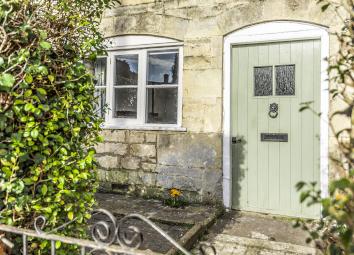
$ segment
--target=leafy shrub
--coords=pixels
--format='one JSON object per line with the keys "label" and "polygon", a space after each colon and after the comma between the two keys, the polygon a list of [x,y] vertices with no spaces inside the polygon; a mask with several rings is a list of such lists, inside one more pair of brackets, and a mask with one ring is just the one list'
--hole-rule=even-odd
{"label": "leafy shrub", "polygon": [[[34,218],[42,214],[47,220],[46,229],[50,230],[75,218],[75,222],[63,230],[63,234],[80,237],[85,234],[84,223],[90,216],[90,211],[95,202],[94,195],[97,187],[93,146],[100,141],[99,133],[102,120],[96,116],[93,104],[95,100],[93,79],[85,63],[94,60],[97,54],[102,54],[104,48],[103,39],[97,28],[104,9],[118,1],[102,0],[0,0],[0,223],[28,228],[33,228]],[[48,245],[45,241],[39,242],[32,241],[32,253],[40,254]],[[59,254],[75,254],[63,248]]]}
{"label": "leafy shrub", "polygon": [[329,59],[330,66],[329,71],[334,88],[331,91],[333,97],[339,97],[348,106],[345,112],[340,112],[340,114],[346,114],[351,120],[351,129],[342,131],[337,134],[330,117],[330,126],[337,139],[340,156],[340,158],[335,160],[338,178],[330,182],[329,197],[325,198],[321,198],[321,192],[316,189],[313,183],[307,184],[302,182],[297,185],[298,190],[302,190],[300,201],[308,203],[306,205],[319,204],[322,206],[322,218],[318,221],[311,220],[299,221],[297,225],[308,231],[311,237],[307,241],[309,242],[314,241],[319,249],[326,254],[354,254],[354,145],[354,91],[354,50],[353,46],[354,40],[354,0],[335,1],[329,0],[318,0],[317,2],[321,3],[323,12],[329,9],[336,11],[344,23],[341,32],[337,34],[340,45],[340,51]]}

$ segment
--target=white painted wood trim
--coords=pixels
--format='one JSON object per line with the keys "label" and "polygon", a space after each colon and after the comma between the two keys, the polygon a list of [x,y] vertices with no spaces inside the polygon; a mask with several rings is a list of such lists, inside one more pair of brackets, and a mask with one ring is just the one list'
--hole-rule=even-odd
{"label": "white painted wood trim", "polygon": [[104,129],[122,129],[127,130],[125,129],[133,130],[137,130],[156,131],[173,131],[184,132],[188,130],[186,128],[170,124],[165,124],[155,125],[151,124],[139,125],[129,125],[127,126],[123,125],[105,124],[101,127]]}
{"label": "white painted wood trim", "polygon": [[[183,77],[183,45],[180,41],[168,38],[154,36],[140,35],[126,35],[106,39],[107,49],[107,82],[106,101],[110,109],[106,112],[104,128],[117,129],[130,129],[153,130],[166,130],[185,131],[186,129],[182,127],[182,115],[183,89],[182,85]],[[112,112],[114,100],[114,78],[115,56],[120,55],[125,55],[127,54],[135,54],[139,56],[138,65],[138,74],[139,72],[137,88],[138,90],[137,98],[138,102],[137,109],[137,118],[135,119],[113,118]],[[146,102],[146,88],[149,87],[164,88],[171,87],[178,88],[177,99],[177,124],[152,124],[146,123],[146,114],[145,110]],[[146,85],[147,69],[147,56],[149,52],[158,53],[166,53],[174,51],[179,53],[179,71],[178,84],[170,86],[152,86]],[[119,86],[120,89],[127,86]]]}
{"label": "white painted wood trim", "polygon": [[231,54],[232,46],[236,45],[288,41],[312,39],[321,39],[321,109],[322,117],[320,125],[320,157],[321,185],[322,197],[328,197],[328,151],[329,129],[328,121],[329,107],[329,93],[328,76],[327,72],[328,64],[325,59],[329,56],[329,35],[326,28],[308,23],[287,21],[274,21],[254,25],[241,29],[229,34],[224,37],[223,68],[224,66],[223,75],[223,169],[223,203],[226,208],[231,208],[232,204],[232,166],[231,143],[231,62]]}
{"label": "white painted wood trim", "polygon": [[154,36],[146,35],[121,35],[123,36],[119,36],[108,38],[105,41],[105,42],[107,46],[107,50],[128,49],[150,48],[151,47],[160,47],[171,46],[182,45],[182,42],[174,39],[163,37]]}

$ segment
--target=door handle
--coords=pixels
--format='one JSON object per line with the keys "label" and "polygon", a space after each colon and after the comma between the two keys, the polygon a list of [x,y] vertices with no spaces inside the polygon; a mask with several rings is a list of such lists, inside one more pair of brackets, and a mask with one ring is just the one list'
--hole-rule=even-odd
{"label": "door handle", "polygon": [[242,141],[242,139],[241,138],[233,137],[232,138],[232,144],[235,144],[243,142]]}

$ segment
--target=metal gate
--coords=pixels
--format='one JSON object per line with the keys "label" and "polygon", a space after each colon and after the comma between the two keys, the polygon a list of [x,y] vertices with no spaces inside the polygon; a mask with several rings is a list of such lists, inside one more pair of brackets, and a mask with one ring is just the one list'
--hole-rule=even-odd
{"label": "metal gate", "polygon": [[[143,234],[138,227],[131,225],[123,229],[122,226],[125,222],[131,219],[137,219],[146,223],[156,231],[170,243],[177,248],[180,253],[187,255],[193,254],[180,244],[149,219],[142,215],[138,214],[131,214],[126,216],[119,220],[111,213],[104,209],[97,209],[91,215],[99,215],[109,220],[100,220],[94,223],[90,228],[90,233],[92,240],[88,240],[58,235],[57,232],[63,229],[77,219],[70,221],[48,232],[42,231],[46,225],[46,219],[42,216],[37,217],[34,222],[34,230],[26,229],[0,224],[0,237],[0,241],[10,250],[14,248],[14,243],[7,239],[4,233],[10,233],[22,236],[22,255],[28,255],[28,237],[38,238],[50,241],[51,245],[51,255],[56,255],[56,241],[71,245],[78,245],[81,250],[81,255],[86,255],[90,254],[94,255],[99,254],[116,255],[116,254],[139,255],[160,255],[160,253],[153,252],[149,250],[139,250],[144,240]],[[215,255],[216,251],[214,247],[202,242],[198,247],[200,254],[211,254]]]}

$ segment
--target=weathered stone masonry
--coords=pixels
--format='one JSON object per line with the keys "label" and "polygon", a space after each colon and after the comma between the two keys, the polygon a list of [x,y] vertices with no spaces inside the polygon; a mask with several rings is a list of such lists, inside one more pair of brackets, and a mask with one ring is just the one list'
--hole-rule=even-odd
{"label": "weathered stone masonry", "polygon": [[102,133],[105,138],[105,142],[100,144],[96,149],[98,154],[97,158],[99,165],[99,177],[101,181],[101,188],[107,191],[124,192],[131,192],[147,196],[162,197],[167,195],[166,191],[170,188],[177,188],[181,189],[188,200],[195,201],[215,201],[216,197],[221,197],[221,139],[219,135],[211,134],[186,134],[177,132],[151,132],[120,130],[107,130]]}
{"label": "weathered stone masonry", "polygon": [[[183,72],[183,98],[182,127],[186,128],[187,132],[151,131],[116,130],[105,130],[103,134],[107,140],[97,148],[100,167],[100,178],[104,189],[110,191],[135,191],[141,194],[152,195],[164,195],[169,187],[181,188],[189,199],[195,201],[221,201],[222,169],[222,129],[223,113],[222,109],[223,51],[223,39],[225,35],[240,28],[257,23],[275,20],[289,20],[309,22],[329,26],[331,32],[339,28],[335,13],[322,13],[315,0],[122,0],[120,6],[107,11],[102,21],[101,27],[106,37],[125,35],[152,35],[173,38],[183,42],[184,59]],[[350,120],[338,121],[341,131],[350,125]],[[337,46],[335,36],[331,36],[331,53],[335,52]],[[330,152],[337,152],[332,133],[330,141]],[[336,109],[334,99],[331,103],[331,109]]]}

